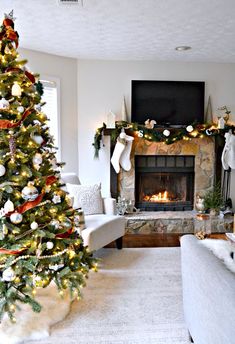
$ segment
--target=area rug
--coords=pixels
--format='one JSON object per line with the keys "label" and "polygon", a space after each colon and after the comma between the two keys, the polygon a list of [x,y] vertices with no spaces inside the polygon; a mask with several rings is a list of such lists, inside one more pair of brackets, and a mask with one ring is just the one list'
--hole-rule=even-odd
{"label": "area rug", "polygon": [[[73,302],[70,314],[61,322],[52,328],[51,336],[41,341],[29,341],[28,344],[119,344],[189,344],[188,336],[183,319],[182,296],[180,264],[180,248],[135,248],[122,250],[110,249],[101,249],[97,254],[101,259],[100,269],[98,273],[92,273],[84,291],[84,298],[80,301]],[[60,312],[59,306],[56,311]]]}

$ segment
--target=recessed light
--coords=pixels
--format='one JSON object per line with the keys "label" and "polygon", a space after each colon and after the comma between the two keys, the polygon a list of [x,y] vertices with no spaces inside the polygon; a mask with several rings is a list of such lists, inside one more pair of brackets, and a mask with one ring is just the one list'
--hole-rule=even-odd
{"label": "recessed light", "polygon": [[188,46],[177,46],[175,49],[175,50],[180,51],[184,51],[192,49],[192,47]]}

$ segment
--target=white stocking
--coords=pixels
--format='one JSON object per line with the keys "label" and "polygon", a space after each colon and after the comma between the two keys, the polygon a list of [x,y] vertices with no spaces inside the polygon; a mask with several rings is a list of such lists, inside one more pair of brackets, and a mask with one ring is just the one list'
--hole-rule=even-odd
{"label": "white stocking", "polygon": [[121,132],[120,137],[125,135],[126,136],[122,138],[124,138],[126,142],[126,146],[120,158],[120,164],[123,169],[123,170],[128,171],[131,169],[131,165],[130,156],[132,147],[132,143],[134,139],[133,137],[125,134],[126,133],[122,133]]}
{"label": "white stocking", "polygon": [[119,173],[120,171],[120,166],[119,164],[120,158],[126,146],[125,144],[125,140],[118,138],[115,146],[111,160],[111,162],[113,166],[116,173]]}
{"label": "white stocking", "polygon": [[222,163],[224,170],[228,170],[230,168],[235,169],[235,136],[231,133],[227,132],[229,133],[225,133],[225,139],[226,139],[224,148],[222,154],[222,158],[221,156]]}

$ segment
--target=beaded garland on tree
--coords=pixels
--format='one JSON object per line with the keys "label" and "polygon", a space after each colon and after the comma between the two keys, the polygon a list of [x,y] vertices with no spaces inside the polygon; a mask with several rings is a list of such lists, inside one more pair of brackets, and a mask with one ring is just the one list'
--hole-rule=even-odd
{"label": "beaded garland on tree", "polygon": [[57,285],[60,295],[65,289],[69,289],[71,296],[80,296],[80,290],[84,285],[90,269],[97,270],[97,263],[83,243],[77,224],[78,212],[71,207],[71,202],[67,194],[61,188],[60,175],[57,169],[63,164],[55,163],[55,155],[56,151],[46,121],[46,116],[41,110],[43,105],[41,98],[43,91],[42,85],[39,80],[39,75],[35,75],[28,71],[25,66],[27,61],[18,59],[18,34],[14,29],[13,11],[4,19],[0,29],[0,320],[6,312],[11,320],[15,322],[14,313],[17,301],[30,304],[35,312],[40,312],[41,308],[35,298],[37,288],[46,287],[53,281]]}

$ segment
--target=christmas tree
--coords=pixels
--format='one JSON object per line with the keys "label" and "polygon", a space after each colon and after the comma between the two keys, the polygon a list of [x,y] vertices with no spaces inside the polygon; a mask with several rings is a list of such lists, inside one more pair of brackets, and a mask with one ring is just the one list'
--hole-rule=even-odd
{"label": "christmas tree", "polygon": [[47,124],[47,117],[42,111],[42,100],[43,88],[38,75],[33,74],[25,68],[26,60],[20,60],[17,51],[19,34],[14,30],[14,24],[13,11],[3,20],[0,30],[0,320],[6,312],[11,320],[15,322],[14,313],[17,301],[30,304],[33,310],[37,312],[41,310],[40,304],[36,301],[36,288],[46,288],[52,281],[56,284],[61,295],[65,289],[69,290],[72,296],[80,297],[80,289],[84,286],[90,268],[96,270],[96,263],[91,254],[84,246],[78,230],[78,213],[71,207],[71,201],[66,192],[61,189],[62,184],[60,180],[59,168],[62,164],[56,163],[55,155],[56,151]]}

